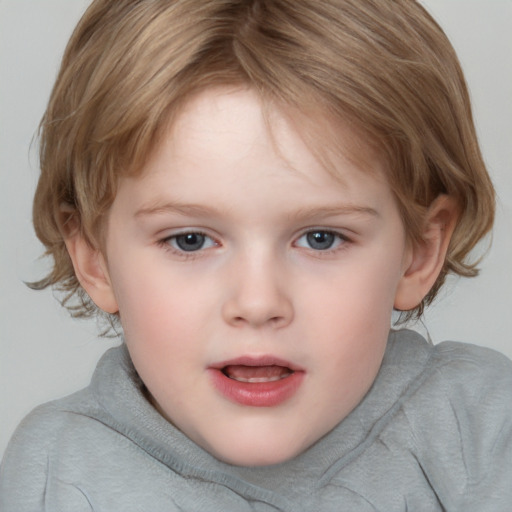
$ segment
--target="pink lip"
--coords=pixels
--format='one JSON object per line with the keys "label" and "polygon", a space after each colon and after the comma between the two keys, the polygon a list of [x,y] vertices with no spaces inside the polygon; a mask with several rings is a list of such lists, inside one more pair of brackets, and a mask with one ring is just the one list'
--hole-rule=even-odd
{"label": "pink lip", "polygon": [[[270,356],[254,357],[246,356],[212,365],[208,370],[211,376],[214,387],[225,397],[231,401],[245,406],[258,407],[271,407],[279,405],[291,398],[296,392],[302,383],[305,373],[303,369],[287,361]],[[246,366],[251,367],[278,366],[290,369],[293,373],[281,379],[267,382],[241,382],[228,377],[222,370],[229,366]]]}

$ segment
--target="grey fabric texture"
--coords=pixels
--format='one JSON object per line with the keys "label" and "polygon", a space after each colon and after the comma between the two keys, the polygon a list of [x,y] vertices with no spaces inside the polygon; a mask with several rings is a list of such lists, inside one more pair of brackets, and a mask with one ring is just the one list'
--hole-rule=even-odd
{"label": "grey fabric texture", "polygon": [[40,406],[27,416],[11,439],[0,469],[0,511],[5,512],[72,512],[263,511],[418,512],[453,511],[504,512],[512,510],[512,363],[496,351],[449,341],[432,347],[414,331],[391,331],[384,360],[376,381],[361,403],[337,427],[296,458],[275,466],[246,468],[224,464],[199,447],[160,416],[147,399],[143,385],[133,367],[124,345],[107,351],[98,364],[89,387],[66,398]]}

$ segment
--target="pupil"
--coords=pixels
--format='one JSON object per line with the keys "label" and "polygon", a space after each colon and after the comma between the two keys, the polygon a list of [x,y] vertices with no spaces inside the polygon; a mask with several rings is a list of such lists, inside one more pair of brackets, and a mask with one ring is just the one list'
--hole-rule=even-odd
{"label": "pupil", "polygon": [[180,235],[176,237],[176,243],[181,250],[186,251],[193,251],[201,249],[203,245],[205,240],[205,236],[200,234],[194,233],[187,233],[189,234]]}
{"label": "pupil", "polygon": [[332,233],[319,231],[320,232],[312,232],[307,234],[307,241],[311,248],[319,250],[324,250],[328,249],[333,245],[334,241],[334,236]]}

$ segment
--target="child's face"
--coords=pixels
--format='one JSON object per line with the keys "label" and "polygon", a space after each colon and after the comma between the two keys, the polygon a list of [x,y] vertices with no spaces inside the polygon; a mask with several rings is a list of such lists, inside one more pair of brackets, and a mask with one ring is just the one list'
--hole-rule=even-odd
{"label": "child's face", "polygon": [[300,453],[328,432],[358,404],[372,384],[383,358],[395,295],[409,259],[405,233],[395,201],[377,160],[371,162],[373,173],[365,172],[341,157],[334,161],[341,179],[336,181],[315,159],[297,132],[279,113],[272,113],[273,136],[268,133],[257,96],[248,90],[215,89],[203,93],[190,102],[140,178],[122,178],[108,221],[106,252],[107,269],[132,359],[160,412],[191,439],[221,459],[239,465],[277,464]]}

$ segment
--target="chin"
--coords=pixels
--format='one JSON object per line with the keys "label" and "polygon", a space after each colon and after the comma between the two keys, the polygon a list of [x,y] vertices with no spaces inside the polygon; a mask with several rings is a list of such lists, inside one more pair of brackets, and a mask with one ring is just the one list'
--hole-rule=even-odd
{"label": "chin", "polygon": [[281,454],[271,453],[265,454],[260,452],[256,453],[250,452],[243,454],[239,453],[233,454],[224,454],[224,456],[218,455],[217,456],[220,460],[231,465],[245,467],[260,467],[276,465],[283,463],[295,457],[300,452],[289,454]]}
{"label": "chin", "polygon": [[228,446],[217,447],[216,450],[209,449],[210,453],[223,462],[236,466],[251,467],[269,466],[281,464],[295,457],[304,451],[308,447],[302,445],[294,446],[286,445],[283,443],[269,442],[267,439],[263,441],[264,446],[260,443],[253,443],[255,442],[247,439],[246,443],[233,443]]}

